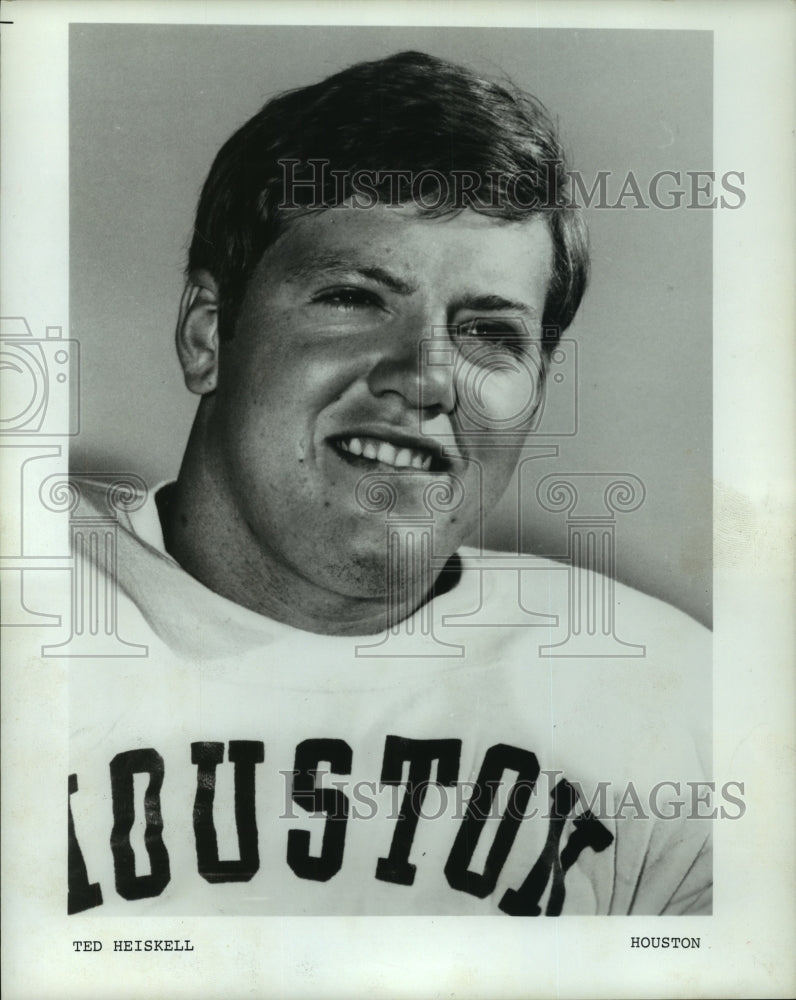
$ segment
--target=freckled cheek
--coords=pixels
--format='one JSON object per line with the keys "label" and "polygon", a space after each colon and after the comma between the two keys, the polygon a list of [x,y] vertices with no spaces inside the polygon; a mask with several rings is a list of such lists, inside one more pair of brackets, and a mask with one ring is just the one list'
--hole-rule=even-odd
{"label": "freckled cheek", "polygon": [[228,401],[222,411],[223,433],[236,450],[244,450],[248,454],[266,453],[277,456],[301,475],[317,454],[324,413],[343,393],[352,379],[330,380],[311,366],[304,369],[283,370],[260,379],[248,379]]}

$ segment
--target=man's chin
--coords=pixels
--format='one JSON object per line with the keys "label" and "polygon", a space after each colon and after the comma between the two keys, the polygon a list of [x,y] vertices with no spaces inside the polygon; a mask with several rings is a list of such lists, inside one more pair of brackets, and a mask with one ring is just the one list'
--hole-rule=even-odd
{"label": "man's chin", "polygon": [[348,557],[327,561],[319,573],[317,581],[331,590],[354,599],[404,603],[408,599],[412,604],[412,596],[425,593],[433,585],[437,560],[432,561],[428,538],[422,539],[418,533],[397,532],[391,538],[389,548],[383,537],[378,545],[366,546],[360,542]]}

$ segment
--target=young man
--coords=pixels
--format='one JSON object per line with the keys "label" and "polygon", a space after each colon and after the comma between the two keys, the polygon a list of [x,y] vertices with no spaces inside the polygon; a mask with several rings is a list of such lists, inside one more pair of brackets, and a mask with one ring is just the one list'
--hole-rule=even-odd
{"label": "young man", "polygon": [[[711,881],[709,831],[693,801],[709,763],[702,732],[710,650],[703,630],[674,610],[623,587],[620,600],[645,640],[642,660],[585,653],[551,660],[549,651],[568,630],[568,572],[542,559],[524,562],[522,601],[530,627],[500,626],[502,608],[517,598],[518,572],[481,574],[481,553],[462,547],[506,489],[540,401],[547,359],[577,310],[587,279],[584,224],[567,196],[563,158],[548,116],[536,102],[427,55],[405,52],[273,99],[226,143],[216,159],[199,201],[176,342],[187,386],[201,399],[178,479],[147,500],[135,497],[119,520],[111,579],[125,636],[144,658],[74,662],[69,908],[176,913],[708,913]],[[82,508],[100,520],[110,512],[105,490],[83,484]]]}

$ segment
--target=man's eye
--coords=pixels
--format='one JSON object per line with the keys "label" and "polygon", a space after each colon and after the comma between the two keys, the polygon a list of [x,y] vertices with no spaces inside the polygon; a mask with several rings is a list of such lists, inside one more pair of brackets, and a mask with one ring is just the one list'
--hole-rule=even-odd
{"label": "man's eye", "polygon": [[345,287],[325,290],[317,295],[313,301],[328,305],[340,311],[346,312],[361,308],[376,307],[380,305],[380,301],[376,295],[364,289],[355,287]]}
{"label": "man's eye", "polygon": [[476,340],[481,343],[492,344],[518,352],[524,349],[526,341],[525,332],[511,324],[506,323],[500,320],[478,319],[472,319],[459,324],[457,328],[459,338],[465,341]]}

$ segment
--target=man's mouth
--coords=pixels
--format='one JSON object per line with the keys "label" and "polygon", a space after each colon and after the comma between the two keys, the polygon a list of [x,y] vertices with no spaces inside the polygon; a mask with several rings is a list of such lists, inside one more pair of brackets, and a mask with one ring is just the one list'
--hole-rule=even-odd
{"label": "man's mouth", "polygon": [[393,468],[400,469],[404,468],[427,472],[442,471],[445,462],[440,457],[430,450],[412,446],[398,445],[375,437],[353,436],[334,439],[333,446],[349,460],[374,462]]}

